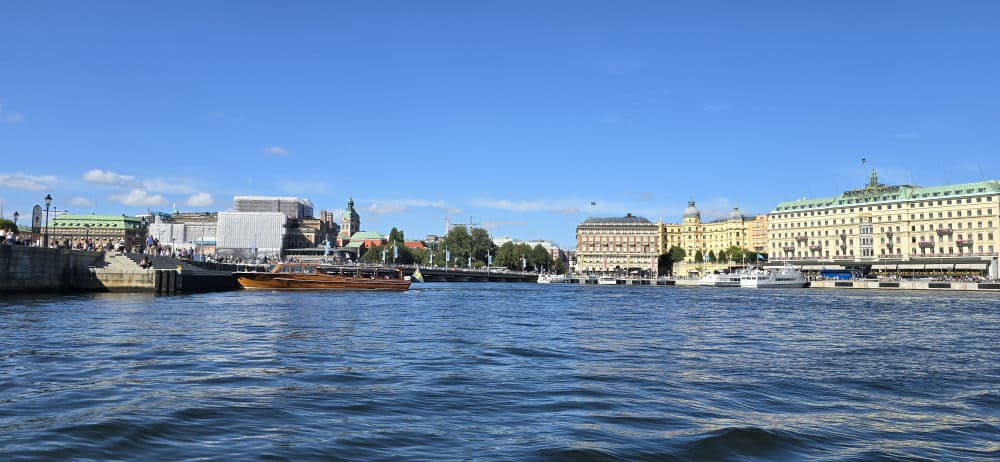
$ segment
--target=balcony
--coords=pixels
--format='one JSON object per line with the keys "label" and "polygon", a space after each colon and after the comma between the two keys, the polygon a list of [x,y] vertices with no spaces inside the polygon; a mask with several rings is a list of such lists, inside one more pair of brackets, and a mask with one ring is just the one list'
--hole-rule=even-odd
{"label": "balcony", "polygon": [[820,251],[822,250],[822,246],[820,245],[810,245],[809,248],[812,251]]}
{"label": "balcony", "polygon": [[938,228],[935,232],[939,235],[951,235],[953,231],[951,228]]}
{"label": "balcony", "polygon": [[887,243],[886,246],[891,249],[892,248],[894,247],[894,243],[890,241],[890,242]]}
{"label": "balcony", "polygon": [[923,240],[918,242],[918,244],[920,248],[933,248],[934,246],[934,241],[929,241]]}
{"label": "balcony", "polygon": [[840,248],[842,249],[846,249],[847,245],[846,247],[846,244],[842,244],[844,243],[840,244]]}
{"label": "balcony", "polygon": [[892,230],[888,230],[886,233],[886,236],[890,238],[894,237],[893,236],[893,232]]}
{"label": "balcony", "polygon": [[806,242],[808,239],[808,237],[804,235],[799,235],[801,236],[796,236],[796,238],[795,238],[797,242]]}
{"label": "balcony", "polygon": [[960,239],[956,241],[956,245],[960,247],[965,246],[972,247],[974,243],[975,242],[971,239]]}
{"label": "balcony", "polygon": [[793,252],[795,249],[795,247],[793,246],[784,246],[783,249],[786,252]]}
{"label": "balcony", "polygon": [[839,236],[841,239],[846,240],[847,236],[848,235],[844,232],[842,232]]}

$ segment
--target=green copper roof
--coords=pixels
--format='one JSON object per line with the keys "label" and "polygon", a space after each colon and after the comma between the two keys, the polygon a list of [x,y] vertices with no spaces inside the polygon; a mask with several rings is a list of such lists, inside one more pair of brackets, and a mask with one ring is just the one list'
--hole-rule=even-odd
{"label": "green copper roof", "polygon": [[978,182],[957,184],[929,187],[921,187],[909,185],[889,186],[879,184],[867,186],[863,188],[844,192],[837,196],[817,199],[804,199],[781,202],[775,208],[774,212],[781,212],[811,210],[832,207],[846,207],[872,205],[904,201],[914,201],[940,199],[946,199],[994,194],[1000,194],[1000,181],[984,181]]}
{"label": "green copper roof", "polygon": [[353,234],[350,238],[351,241],[359,240],[382,240],[386,239],[379,233],[374,231],[361,231]]}

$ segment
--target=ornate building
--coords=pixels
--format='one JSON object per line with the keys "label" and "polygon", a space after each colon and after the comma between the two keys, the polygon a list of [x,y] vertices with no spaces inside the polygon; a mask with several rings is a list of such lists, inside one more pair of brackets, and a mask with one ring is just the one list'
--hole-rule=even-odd
{"label": "ornate building", "polygon": [[349,241],[352,236],[360,231],[360,217],[354,207],[353,197],[350,197],[347,206],[341,217],[340,232],[340,237],[343,242]]}
{"label": "ornate building", "polygon": [[887,270],[951,269],[977,270],[997,277],[997,252],[1000,247],[1000,180],[929,187],[908,185],[888,186],[878,182],[877,173],[873,170],[865,187],[844,192],[833,197],[782,202],[768,215],[770,259],[826,266],[833,262],[845,266]]}
{"label": "ornate building", "polygon": [[609,272],[624,273],[655,274],[659,252],[659,242],[658,227],[645,218],[628,214],[624,217],[608,218],[589,218],[577,226],[576,266],[574,271],[587,273],[596,272],[600,273]]}
{"label": "ornate building", "polygon": [[71,247],[83,247],[88,240],[97,248],[105,247],[109,243],[116,246],[122,238],[128,251],[143,244],[146,234],[146,224],[139,218],[122,215],[86,215],[62,214],[51,221],[48,230],[50,245],[58,245],[62,246],[67,244]]}
{"label": "ornate building", "polygon": [[683,215],[682,224],[658,224],[661,238],[661,253],[668,253],[670,248],[677,246],[685,250],[685,263],[703,263],[695,261],[696,252],[701,251],[703,257],[707,257],[710,251],[714,256],[732,247],[738,247],[744,249],[752,249],[751,236],[751,225],[755,219],[747,219],[738,208],[733,208],[727,218],[702,223],[700,212],[695,205],[694,201],[689,201]]}

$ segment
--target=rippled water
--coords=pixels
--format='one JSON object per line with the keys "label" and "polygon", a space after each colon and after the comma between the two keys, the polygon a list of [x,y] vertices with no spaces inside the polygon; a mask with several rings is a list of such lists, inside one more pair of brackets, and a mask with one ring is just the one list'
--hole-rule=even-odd
{"label": "rippled water", "polygon": [[244,292],[166,297],[133,294],[9,297],[0,300],[0,460],[70,459],[215,460],[279,459],[676,460],[998,460],[1000,450],[1000,295],[873,291],[767,290],[507,284],[423,284],[406,293]]}

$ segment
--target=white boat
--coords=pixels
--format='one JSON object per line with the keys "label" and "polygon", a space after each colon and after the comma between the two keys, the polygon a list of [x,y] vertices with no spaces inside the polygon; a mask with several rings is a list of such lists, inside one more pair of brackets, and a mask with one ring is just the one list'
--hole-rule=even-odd
{"label": "white boat", "polygon": [[600,285],[617,285],[617,280],[615,277],[611,276],[601,276],[600,278],[599,276],[597,283]]}
{"label": "white boat", "polygon": [[799,268],[788,265],[779,268],[759,269],[753,269],[742,274],[740,278],[740,286],[752,288],[803,288],[807,283]]}
{"label": "white boat", "polygon": [[563,283],[567,282],[566,276],[561,274],[543,274],[538,276],[537,282],[542,284],[553,283]]}
{"label": "white boat", "polygon": [[741,284],[741,273],[713,273],[715,272],[707,274],[697,281],[697,285],[702,286],[725,287],[739,287]]}

